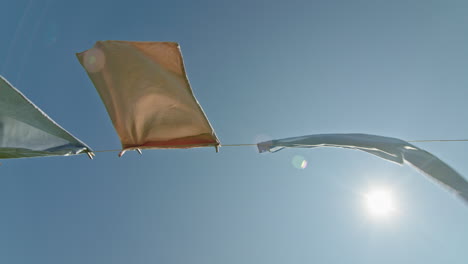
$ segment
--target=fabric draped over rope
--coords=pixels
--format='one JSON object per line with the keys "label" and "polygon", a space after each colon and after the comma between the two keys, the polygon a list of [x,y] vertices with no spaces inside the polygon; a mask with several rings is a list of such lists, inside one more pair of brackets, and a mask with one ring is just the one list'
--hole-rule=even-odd
{"label": "fabric draped over rope", "polygon": [[268,151],[273,152],[278,151],[284,148],[303,148],[326,147],[335,147],[352,149],[364,151],[390,161],[400,164],[406,162],[410,164],[463,199],[466,202],[468,202],[468,182],[457,172],[441,160],[432,154],[409,143],[399,139],[374,135],[362,134],[318,134],[316,135],[302,136],[262,142],[257,144],[260,153]]}
{"label": "fabric draped over rope", "polygon": [[217,148],[220,144],[210,124],[192,91],[185,70],[182,56],[178,44],[173,42],[139,42],[117,41],[98,41],[93,48],[77,54],[78,59],[92,81],[102,100],[120,138],[123,150],[120,155],[127,150],[135,150],[151,148],[185,148],[213,146]]}
{"label": "fabric draped over rope", "polygon": [[85,144],[62,128],[50,118],[0,75],[0,158],[4,159],[11,158],[15,158],[64,155],[64,156],[83,153],[87,153],[91,159],[93,155],[92,150]]}

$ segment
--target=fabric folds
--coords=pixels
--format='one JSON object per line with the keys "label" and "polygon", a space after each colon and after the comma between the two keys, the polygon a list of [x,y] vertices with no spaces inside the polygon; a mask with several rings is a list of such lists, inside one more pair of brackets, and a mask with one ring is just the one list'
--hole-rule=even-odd
{"label": "fabric folds", "polygon": [[93,155],[92,150],[85,144],[62,128],[50,118],[8,82],[0,75],[0,159],[45,156],[70,155],[83,153],[87,153],[91,159]]}
{"label": "fabric folds", "polygon": [[123,152],[127,150],[155,148],[185,148],[213,146],[218,148],[219,142],[209,122],[194,95],[187,78],[179,45],[173,42],[139,42],[117,41],[98,41],[93,48],[77,54],[78,59],[96,88],[106,108],[121,141]]}
{"label": "fabric folds", "polygon": [[287,147],[311,148],[318,147],[335,147],[353,149],[364,151],[390,161],[400,164],[406,162],[410,164],[463,199],[466,202],[468,202],[468,182],[457,172],[441,160],[432,154],[409,143],[399,139],[374,135],[362,134],[319,134],[313,135],[281,139],[258,143],[259,152],[275,152]]}

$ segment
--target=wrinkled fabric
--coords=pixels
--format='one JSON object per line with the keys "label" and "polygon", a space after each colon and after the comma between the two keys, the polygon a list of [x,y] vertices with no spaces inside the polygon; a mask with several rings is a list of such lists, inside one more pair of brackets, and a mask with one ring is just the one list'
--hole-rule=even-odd
{"label": "wrinkled fabric", "polygon": [[92,151],[89,147],[62,128],[30,101],[7,81],[7,80],[0,76],[0,158],[4,159],[9,158],[15,158],[45,156],[68,155],[87,153],[92,157]]}
{"label": "wrinkled fabric", "polygon": [[287,147],[294,148],[335,147],[353,149],[364,151],[390,161],[400,164],[407,162],[431,178],[459,196],[466,202],[468,202],[468,182],[457,172],[441,160],[432,154],[409,143],[399,139],[374,135],[362,134],[319,134],[306,136],[281,139],[263,142],[257,144],[260,153],[268,151],[275,152]]}
{"label": "wrinkled fabric", "polygon": [[154,148],[184,148],[214,146],[218,148],[219,142],[201,107],[195,98],[186,75],[182,57],[178,44],[173,42],[138,42],[116,41],[98,41],[92,49],[77,54],[78,59],[92,81],[102,100],[120,138],[123,150]]}

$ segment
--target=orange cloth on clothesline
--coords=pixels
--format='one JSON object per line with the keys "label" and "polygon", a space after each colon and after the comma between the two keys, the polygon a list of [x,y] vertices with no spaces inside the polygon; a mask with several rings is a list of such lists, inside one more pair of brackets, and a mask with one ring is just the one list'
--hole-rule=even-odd
{"label": "orange cloth on clothesline", "polygon": [[116,41],[98,41],[93,48],[76,55],[99,93],[121,141],[123,150],[154,148],[184,148],[213,146],[218,147],[220,143],[202,109],[194,95],[187,78],[179,45],[173,42],[138,42]]}

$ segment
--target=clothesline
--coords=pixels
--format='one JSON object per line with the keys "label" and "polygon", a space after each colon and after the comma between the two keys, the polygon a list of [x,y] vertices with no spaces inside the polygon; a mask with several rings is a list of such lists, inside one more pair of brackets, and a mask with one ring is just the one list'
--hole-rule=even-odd
{"label": "clothesline", "polygon": [[414,142],[412,143],[417,142],[464,142],[468,141],[468,139],[440,139],[436,140],[410,140],[406,142]]}
{"label": "clothesline", "polygon": [[[431,139],[429,140],[408,140],[407,142],[417,143],[434,142],[468,142],[468,139]],[[258,144],[253,143],[247,144],[249,143],[245,143],[241,144],[221,144],[220,147],[238,147],[251,146],[255,146]],[[111,149],[107,150],[97,150],[93,151],[94,153],[113,152],[119,152],[123,150],[121,149]],[[309,146],[306,144],[293,144],[295,145],[290,147],[292,147]]]}

